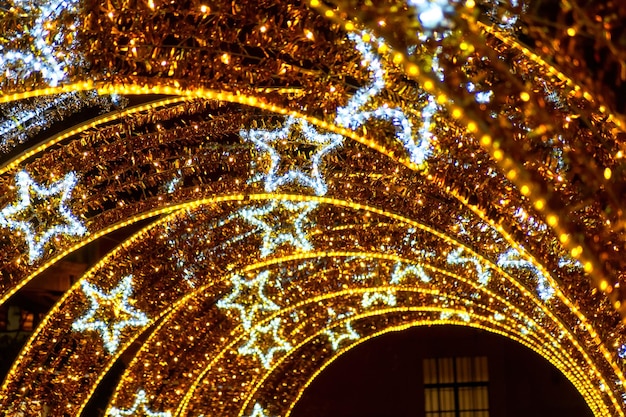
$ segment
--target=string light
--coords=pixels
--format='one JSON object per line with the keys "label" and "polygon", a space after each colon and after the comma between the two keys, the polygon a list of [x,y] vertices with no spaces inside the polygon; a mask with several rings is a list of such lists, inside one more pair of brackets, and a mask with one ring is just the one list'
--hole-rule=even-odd
{"label": "string light", "polygon": [[[23,10],[36,17],[32,28],[25,24],[10,40],[3,40],[3,43],[18,45],[22,43],[22,39],[29,38],[29,49],[19,50],[7,50],[0,46],[0,72],[16,78],[26,78],[33,74],[37,73],[52,86],[56,86],[67,77],[66,68],[76,65],[74,54],[68,51],[61,51],[60,47],[71,34],[60,30],[56,33],[51,33],[50,29],[56,19],[58,25],[63,15],[78,15],[78,0],[54,0],[39,2],[34,2],[27,0],[18,0],[14,2],[14,6]],[[70,51],[75,46],[75,42],[70,42],[69,47]]]}
{"label": "string light", "polygon": [[[252,355],[258,358],[265,369],[270,369],[272,363],[275,356],[278,352],[289,352],[292,348],[291,344],[281,338],[279,334],[281,323],[281,319],[278,316],[270,321],[267,325],[258,325],[252,328],[247,342],[238,348],[238,352],[243,355]],[[266,339],[268,338],[272,341],[269,344],[266,340],[262,341],[258,339]]]}
{"label": "string light", "polygon": [[452,264],[463,264],[470,263],[475,266],[478,277],[478,281],[481,285],[486,286],[489,282],[490,277],[491,275],[487,266],[484,266],[480,260],[473,256],[462,256],[464,249],[462,248],[458,248],[453,250],[448,254],[447,259],[447,263]]}
{"label": "string light", "polygon": [[123,329],[130,326],[139,327],[145,326],[149,321],[147,316],[142,312],[132,307],[130,297],[133,291],[132,282],[132,275],[126,275],[114,289],[107,293],[86,281],[81,281],[81,288],[91,304],[85,315],[75,321],[72,325],[73,331],[98,331],[102,337],[104,346],[111,355],[117,351]]}
{"label": "string light", "polygon": [[[323,162],[324,156],[343,144],[343,136],[336,134],[321,134],[304,119],[289,116],[282,128],[275,130],[241,130],[240,135],[243,139],[253,142],[256,146],[258,151],[269,154],[271,163],[268,173],[261,176],[265,181],[265,191],[270,192],[276,191],[281,186],[294,182],[299,183],[303,186],[312,188],[316,196],[327,194],[327,186],[322,174],[320,166]],[[310,167],[306,169],[302,167],[292,169],[280,174],[281,162],[290,157],[281,156],[276,149],[276,145],[289,139],[296,125],[302,134],[300,138],[304,146],[313,146],[317,149],[310,159]]]}
{"label": "string light", "polygon": [[333,350],[337,350],[342,343],[347,340],[358,340],[360,336],[352,327],[351,322],[346,322],[342,325],[337,327],[337,330],[332,329],[328,329],[323,332],[328,338]]}
{"label": "string light", "polygon": [[[66,205],[77,182],[75,172],[69,172],[64,179],[52,184],[47,188],[36,183],[25,170],[16,174],[15,181],[18,187],[18,202],[7,206],[0,211],[0,226],[22,233],[29,248],[29,262],[33,263],[43,256],[43,250],[48,241],[57,235],[82,236],[87,233],[86,227],[74,216]],[[50,206],[56,205],[55,214],[52,216]],[[43,200],[40,204],[38,200]]]}
{"label": "string light", "polygon": [[[303,202],[295,203],[288,201],[280,201],[273,200],[265,206],[252,208],[244,208],[239,211],[240,215],[246,220],[259,228],[262,233],[263,242],[260,249],[262,258],[274,253],[275,249],[285,244],[289,244],[302,251],[309,251],[313,249],[313,245],[309,241],[308,234],[304,231],[305,225],[309,228],[310,222],[307,217],[317,206],[317,202]],[[288,219],[284,220],[280,220],[280,215],[286,213],[290,215]]]}
{"label": "string light", "polygon": [[255,403],[252,413],[249,417],[270,417],[270,416],[266,414],[265,410],[257,403]]}
{"label": "string light", "polygon": [[414,142],[412,134],[412,124],[401,109],[389,107],[385,104],[372,110],[366,110],[362,109],[371,99],[379,94],[385,86],[384,74],[385,75],[380,58],[372,51],[372,47],[364,40],[365,36],[376,42],[380,42],[370,34],[362,34],[350,32],[347,37],[355,43],[355,47],[363,57],[363,62],[367,63],[369,71],[372,75],[371,84],[358,90],[350,99],[346,105],[338,108],[335,121],[339,125],[353,130],[359,128],[371,119],[379,119],[391,122],[396,130],[396,138],[403,144],[409,155],[410,161],[417,165],[422,165],[431,153],[430,133],[425,134],[429,129],[434,103],[429,100],[423,111],[423,124],[425,131],[421,131],[422,136],[418,145]]}
{"label": "string light", "polygon": [[539,296],[543,301],[547,301],[553,297],[555,291],[551,286],[547,277],[532,263],[522,258],[520,253],[516,249],[511,248],[499,256],[497,264],[503,268],[510,268],[525,269],[531,272],[537,281],[537,285],[536,289]]}
{"label": "string light", "polygon": [[119,417],[126,416],[139,415],[149,417],[171,417],[172,415],[169,411],[163,412],[157,412],[153,411],[148,408],[148,399],[146,393],[143,389],[137,391],[134,402],[131,408],[126,410],[122,410],[115,407],[113,407],[108,410],[106,415],[112,417]]}
{"label": "string light", "polygon": [[387,290],[383,292],[373,291],[364,293],[362,299],[361,304],[364,308],[368,308],[378,303],[381,303],[390,306],[395,306],[397,301],[394,290]]}
{"label": "string light", "polygon": [[259,312],[266,312],[279,310],[280,307],[272,301],[264,294],[264,290],[271,275],[269,271],[262,271],[253,279],[249,280],[236,275],[231,276],[231,282],[233,286],[233,291],[225,298],[217,302],[218,307],[224,309],[234,309],[239,311],[241,321],[245,330],[250,330],[253,326],[253,322],[258,316]]}
{"label": "string light", "polygon": [[410,264],[404,265],[401,263],[396,263],[396,264],[392,273],[390,283],[393,284],[400,284],[408,275],[412,275],[418,278],[423,282],[430,282],[430,277],[426,273],[421,265],[416,265]]}
{"label": "string light", "polygon": [[452,28],[452,21],[445,16],[455,12],[453,4],[448,0],[409,0],[409,5],[413,7],[417,15],[419,21],[426,34],[437,29],[444,28]]}

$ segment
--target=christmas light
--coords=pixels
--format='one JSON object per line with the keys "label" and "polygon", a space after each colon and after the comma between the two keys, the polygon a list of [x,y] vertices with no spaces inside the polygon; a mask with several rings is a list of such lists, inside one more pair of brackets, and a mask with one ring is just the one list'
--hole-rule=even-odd
{"label": "christmas light", "polygon": [[[285,244],[289,244],[302,251],[309,251],[313,249],[313,245],[309,241],[307,234],[304,230],[305,226],[310,226],[310,222],[307,217],[317,206],[317,202],[303,202],[295,203],[288,201],[280,201],[272,200],[266,206],[253,208],[244,208],[239,211],[240,215],[246,220],[259,228],[262,233],[263,241],[261,248],[261,257],[265,257],[273,253],[275,249]],[[287,220],[281,220],[280,216],[286,213],[291,214]]]}
{"label": "christmas light", "polygon": [[234,289],[228,296],[216,303],[218,307],[224,309],[234,309],[239,311],[241,321],[245,330],[249,330],[252,328],[254,319],[257,318],[260,312],[265,312],[278,310],[281,308],[264,295],[264,290],[270,276],[270,271],[263,271],[256,276],[256,278],[250,280],[243,278],[238,275],[234,275],[230,278]]}
{"label": "christmas light", "polygon": [[333,350],[337,350],[343,341],[348,340],[359,340],[360,336],[352,327],[350,322],[346,322],[342,325],[338,326],[338,330],[328,329],[323,332],[328,338]]}
{"label": "christmas light", "polygon": [[148,317],[142,312],[132,307],[130,297],[133,291],[132,282],[132,275],[127,275],[108,294],[86,281],[82,281],[81,287],[91,306],[84,315],[72,324],[72,330],[77,331],[96,331],[100,333],[105,347],[110,354],[114,354],[119,346],[121,334],[124,328],[131,326],[138,327],[145,326],[149,321]]}
{"label": "christmas light", "polygon": [[[341,146],[343,142],[343,136],[336,134],[321,134],[305,120],[289,116],[283,126],[276,130],[241,130],[240,135],[243,139],[253,142],[257,147],[257,151],[269,154],[271,162],[269,172],[261,176],[265,181],[265,191],[270,192],[276,191],[281,186],[291,183],[298,183],[303,186],[312,188],[316,195],[323,195],[327,193],[327,186],[322,174],[320,166],[323,162],[323,157],[334,149]],[[281,162],[290,157],[281,155],[276,149],[276,144],[287,141],[293,133],[296,125],[302,134],[298,136],[304,146],[313,146],[317,149],[310,159],[310,165],[307,169],[299,167],[280,174]]]}
{"label": "christmas light", "polygon": [[381,303],[390,306],[395,306],[397,301],[394,290],[388,290],[383,292],[373,291],[364,293],[362,299],[361,304],[364,308],[368,308],[378,303]]}
{"label": "christmas light", "polygon": [[[258,325],[252,328],[248,340],[245,344],[238,348],[238,352],[243,355],[252,355],[257,357],[265,369],[270,369],[271,365],[276,354],[281,351],[285,352],[289,352],[292,348],[291,344],[281,338],[279,334],[281,322],[281,318],[277,317],[270,321],[268,325]],[[267,342],[268,337],[272,342]],[[259,340],[263,337],[263,341]]]}
{"label": "christmas light", "polygon": [[[396,138],[403,144],[409,155],[410,160],[417,165],[423,164],[431,152],[430,133],[430,119],[436,107],[433,100],[429,99],[427,104],[422,111],[423,129],[419,132],[422,136],[418,144],[413,140],[412,131],[412,124],[400,108],[389,108],[386,104],[372,110],[366,110],[362,109],[372,98],[380,93],[385,86],[384,74],[385,75],[380,58],[373,52],[371,46],[363,40],[363,34],[353,33],[348,33],[348,38],[354,42],[356,49],[363,55],[363,62],[367,63],[369,71],[372,75],[371,84],[358,90],[351,98],[345,106],[337,108],[336,123],[341,126],[354,130],[365,124],[369,119],[379,119],[391,122],[396,130]],[[366,34],[376,42],[380,42],[370,35]]]}
{"label": "christmas light", "polygon": [[270,417],[270,416],[266,414],[264,409],[257,403],[255,403],[252,413],[249,417]]}
{"label": "christmas light", "polygon": [[[16,174],[15,181],[18,187],[18,202],[7,206],[0,211],[0,226],[22,233],[29,248],[28,255],[31,264],[43,256],[43,250],[48,241],[57,235],[82,236],[87,233],[86,227],[74,216],[66,205],[77,182],[75,172],[69,172],[63,179],[47,187],[42,186],[33,181],[27,172],[23,171]],[[51,215],[51,206],[57,206],[54,212],[54,216]]]}
{"label": "christmas light", "polygon": [[447,263],[452,264],[462,264],[469,263],[474,264],[478,278],[478,282],[485,287],[488,283],[491,275],[487,266],[484,266],[480,260],[473,256],[462,256],[464,249],[462,248],[457,248],[450,252],[447,257]]}
{"label": "christmas light", "polygon": [[115,407],[110,408],[107,412],[106,416],[115,417],[130,416],[137,415],[149,417],[170,417],[173,415],[169,412],[157,412],[153,411],[148,408],[148,399],[146,393],[143,389],[137,391],[133,405],[130,409],[124,410],[119,409]]}
{"label": "christmas light", "polygon": [[413,7],[423,28],[426,33],[442,28],[451,28],[451,20],[445,16],[454,12],[454,4],[447,0],[409,0],[409,5]]}
{"label": "christmas light", "polygon": [[418,278],[423,282],[430,282],[430,277],[426,273],[421,265],[417,265],[409,264],[404,265],[401,263],[396,263],[396,264],[392,273],[390,283],[393,284],[400,284],[408,275],[412,275]]}
{"label": "christmas light", "polygon": [[[19,78],[25,78],[33,74],[37,73],[52,86],[56,86],[67,77],[66,69],[70,66],[75,66],[77,60],[71,52],[60,49],[66,39],[73,36],[71,32],[65,33],[61,30],[51,34],[50,28],[54,26],[55,19],[59,25],[62,17],[69,15],[77,15],[79,2],[75,0],[55,0],[39,2],[34,2],[27,0],[18,0],[14,2],[14,6],[23,10],[36,17],[33,26],[24,25],[21,30],[8,39],[3,39],[3,43],[17,45],[21,44],[24,39],[28,39],[29,48],[22,50],[12,50],[0,45],[0,73],[4,73],[6,77]],[[70,44],[70,49],[74,46],[75,41]]]}
{"label": "christmas light", "polygon": [[534,264],[529,261],[522,258],[520,253],[516,249],[511,248],[499,256],[497,264],[503,268],[510,268],[525,269],[531,272],[537,281],[537,285],[536,289],[539,296],[543,301],[548,301],[554,294],[554,289],[552,288],[548,279]]}

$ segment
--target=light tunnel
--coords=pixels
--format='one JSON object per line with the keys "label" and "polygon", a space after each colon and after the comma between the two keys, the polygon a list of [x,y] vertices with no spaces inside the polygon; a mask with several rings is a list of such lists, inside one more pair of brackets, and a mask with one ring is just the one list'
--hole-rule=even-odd
{"label": "light tunnel", "polygon": [[[5,119],[0,120],[0,305],[6,305],[55,266],[118,232],[125,237],[116,247],[93,262],[40,321],[13,362],[0,388],[0,410],[11,416],[80,416],[115,366],[122,366],[104,412],[106,416],[286,417],[321,370],[354,347],[383,334],[416,326],[451,325],[473,327],[504,336],[536,352],[571,382],[595,416],[624,416],[624,358],[626,354],[621,285],[623,265],[623,125],[618,103],[594,89],[576,68],[584,55],[549,59],[560,46],[578,41],[578,31],[599,36],[582,6],[558,7],[541,2],[444,1],[332,2],[215,1],[211,2],[114,1],[102,3],[68,1],[14,2],[0,9],[0,101]],[[579,25],[543,28],[540,13],[550,13]]]}

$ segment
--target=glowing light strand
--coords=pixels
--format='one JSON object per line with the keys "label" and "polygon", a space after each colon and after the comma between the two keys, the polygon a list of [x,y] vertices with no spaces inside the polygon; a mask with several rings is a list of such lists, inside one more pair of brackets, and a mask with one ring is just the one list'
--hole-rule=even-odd
{"label": "glowing light strand", "polygon": [[323,334],[327,336],[331,345],[332,349],[336,351],[342,343],[342,342],[352,340],[357,340],[361,337],[352,327],[350,322],[345,322],[342,326],[337,326],[339,330],[329,329],[322,332]]}
{"label": "glowing light strand", "polygon": [[399,284],[408,276],[412,275],[418,278],[424,283],[430,282],[431,278],[426,273],[421,265],[411,265],[413,264],[404,265],[398,261],[395,266],[393,271],[392,271],[390,283],[393,284]]}
{"label": "glowing light strand", "polygon": [[115,353],[120,343],[120,337],[123,329],[130,326],[143,327],[149,323],[148,317],[142,312],[131,306],[130,297],[133,290],[132,283],[132,275],[126,275],[114,289],[106,293],[86,281],[81,282],[82,289],[91,304],[85,315],[75,321],[72,326],[73,331],[96,331],[100,333],[105,348],[111,354]]}
{"label": "glowing light strand", "polygon": [[[298,183],[303,186],[312,188],[315,194],[319,196],[326,194],[328,190],[326,183],[322,175],[320,166],[323,162],[323,157],[334,149],[341,146],[343,142],[343,136],[336,134],[321,134],[305,120],[289,116],[282,128],[275,130],[241,130],[240,135],[243,139],[254,143],[259,151],[269,154],[271,162],[269,173],[260,176],[265,180],[265,191],[270,192],[276,191],[281,186],[291,183]],[[283,174],[279,173],[282,157],[276,149],[275,144],[289,139],[295,126],[299,127],[306,144],[315,146],[317,150],[310,158],[310,167],[306,170],[299,168],[292,169]]]}
{"label": "glowing light strand", "polygon": [[[29,0],[18,0],[14,2],[14,7],[22,9],[26,12],[36,16],[33,27],[24,26],[21,31],[14,36],[10,37],[0,44],[0,73],[5,74],[6,78],[16,79],[28,77],[34,73],[38,73],[52,86],[56,86],[67,77],[66,68],[76,66],[77,58],[72,59],[74,55],[70,52],[76,41],[72,34],[60,32],[54,34],[50,33],[51,22],[60,18],[62,14],[71,14],[78,15],[78,0],[58,0],[44,1],[40,3]],[[6,45],[18,45],[24,43],[24,40],[30,41],[27,49],[21,50],[10,50]],[[69,44],[69,50],[62,50],[61,46],[67,41],[68,35],[74,38]]]}
{"label": "glowing light strand", "polygon": [[503,268],[527,269],[532,274],[537,281],[536,291],[542,301],[547,301],[553,296],[555,291],[551,286],[547,277],[532,263],[522,258],[520,254],[517,250],[511,248],[499,256],[497,264]]}
{"label": "glowing light strand", "polygon": [[380,42],[369,34],[348,33],[348,38],[354,42],[357,49],[368,64],[368,69],[372,74],[371,84],[358,90],[345,106],[337,108],[336,123],[340,126],[354,130],[362,126],[370,119],[374,118],[391,122],[396,130],[396,138],[403,144],[409,155],[410,160],[417,165],[423,164],[431,152],[430,134],[429,130],[432,115],[436,109],[436,105],[432,98],[428,98],[428,103],[422,111],[423,128],[420,132],[421,138],[418,145],[413,139],[412,130],[412,124],[400,108],[389,108],[386,104],[373,110],[362,110],[368,101],[380,93],[385,86],[385,73],[380,59],[372,50],[371,45],[364,40],[364,35],[376,42]]}
{"label": "glowing light strand", "polygon": [[[270,321],[268,325],[258,325],[252,328],[248,341],[243,345],[238,348],[238,352],[243,355],[249,355],[256,356],[265,369],[270,369],[274,358],[279,351],[288,352],[293,348],[289,342],[282,339],[279,334],[281,322],[280,318],[276,317]],[[269,346],[260,346],[259,339],[267,334],[271,335],[272,342],[267,344]]]}
{"label": "glowing light strand", "polygon": [[270,415],[267,415],[266,412],[260,404],[256,403],[255,404],[253,408],[252,414],[249,414],[251,415],[246,417],[270,417]]}
{"label": "glowing light strand", "polygon": [[489,271],[488,267],[484,266],[480,260],[472,256],[462,256],[464,249],[462,248],[457,248],[450,252],[449,253],[446,260],[448,264],[463,264],[470,263],[475,266],[478,277],[478,282],[485,287],[488,283],[491,275]]}
{"label": "glowing light strand", "polygon": [[381,292],[373,291],[364,293],[362,299],[361,303],[364,308],[368,308],[378,303],[381,303],[390,306],[395,306],[397,301],[394,290],[386,290],[388,291]]}
{"label": "glowing light strand", "polygon": [[[29,260],[31,264],[43,256],[43,249],[49,240],[58,235],[81,236],[87,233],[86,227],[71,212],[65,203],[71,198],[71,193],[77,182],[75,172],[69,172],[63,179],[46,188],[36,183],[25,170],[16,174],[16,183],[18,187],[18,202],[3,208],[0,212],[0,226],[22,233],[29,248]],[[40,213],[30,213],[34,210],[32,194],[34,194],[35,199],[46,200],[46,203],[53,204],[51,197],[58,196],[57,215],[64,223],[54,225],[42,230],[42,225],[47,224],[49,219],[43,218]],[[28,220],[19,220],[18,217],[24,217]]]}
{"label": "glowing light strand", "polygon": [[448,0],[409,0],[409,5],[412,6],[425,33],[429,34],[433,31],[444,28],[449,29],[453,27],[453,22],[446,16],[454,13],[454,0],[452,3]]}
{"label": "glowing light strand", "polygon": [[[311,224],[307,218],[308,214],[317,207],[318,202],[303,202],[295,203],[288,201],[272,201],[264,207],[244,208],[239,211],[239,214],[250,223],[258,227],[262,234],[263,243],[260,249],[262,258],[274,253],[275,249],[285,244],[289,244],[304,252],[312,250],[313,246],[304,230],[305,224]],[[289,221],[281,221],[277,217],[283,212],[291,212],[292,215]],[[272,219],[272,215],[276,216]]]}
{"label": "glowing light strand", "polygon": [[231,277],[231,281],[233,286],[233,291],[226,297],[217,302],[218,307],[224,309],[233,309],[238,311],[243,326],[245,330],[250,330],[253,326],[253,321],[259,317],[259,313],[279,310],[281,308],[277,305],[263,293],[270,277],[270,271],[263,271],[254,278],[250,280],[243,278],[236,274]]}
{"label": "glowing light strand", "polygon": [[130,409],[124,410],[119,409],[115,407],[110,408],[106,415],[113,417],[120,417],[125,416],[140,415],[148,417],[172,417],[172,415],[169,411],[161,412],[157,412],[153,411],[148,408],[148,399],[146,393],[142,388],[136,394],[135,400],[133,405]]}

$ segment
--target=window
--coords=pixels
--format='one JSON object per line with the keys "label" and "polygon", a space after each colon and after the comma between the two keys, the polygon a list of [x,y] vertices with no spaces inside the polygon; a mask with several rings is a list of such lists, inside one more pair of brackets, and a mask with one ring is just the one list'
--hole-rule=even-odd
{"label": "window", "polygon": [[454,358],[444,358],[424,359],[425,413],[427,417],[488,417],[488,370],[486,357],[458,357]]}

